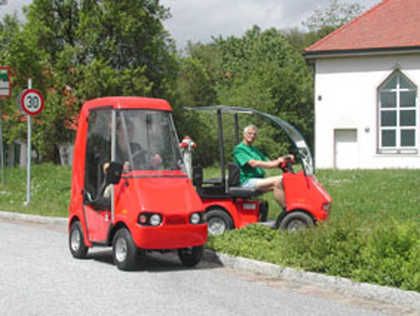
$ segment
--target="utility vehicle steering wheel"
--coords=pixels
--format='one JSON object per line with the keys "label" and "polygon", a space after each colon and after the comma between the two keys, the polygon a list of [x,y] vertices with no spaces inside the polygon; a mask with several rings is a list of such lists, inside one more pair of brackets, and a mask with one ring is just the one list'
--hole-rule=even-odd
{"label": "utility vehicle steering wheel", "polygon": [[281,163],[280,163],[279,167],[281,168],[283,172],[288,173],[286,172],[294,173],[293,167],[293,163],[296,161],[293,159],[288,157]]}
{"label": "utility vehicle steering wheel", "polygon": [[136,151],[132,154],[132,158],[133,162],[136,162],[138,159],[141,163],[141,160],[145,160],[146,158],[146,154],[145,150],[141,149],[140,149]]}

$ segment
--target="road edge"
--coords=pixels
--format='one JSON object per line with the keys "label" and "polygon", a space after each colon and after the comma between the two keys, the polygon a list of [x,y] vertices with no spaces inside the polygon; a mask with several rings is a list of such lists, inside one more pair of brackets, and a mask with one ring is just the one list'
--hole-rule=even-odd
{"label": "road edge", "polygon": [[328,275],[285,267],[270,263],[255,260],[241,257],[237,257],[211,250],[207,250],[205,258],[206,260],[218,262],[224,266],[230,268],[254,273],[297,283],[315,285],[330,290],[334,290],[339,293],[365,299],[370,299],[396,305],[403,305],[420,311],[420,293],[413,291],[407,291],[391,287],[353,281],[347,278]]}
{"label": "road edge", "polygon": [[[332,289],[340,293],[366,299],[371,299],[397,305],[401,304],[420,311],[420,293],[413,291],[408,291],[386,286],[382,286],[368,283],[355,282],[347,278],[332,276],[285,267],[274,264],[241,257],[237,257],[207,249],[206,250],[203,259],[207,261],[219,263],[226,267],[281,279],[289,281],[315,285],[331,290]],[[0,211],[0,218],[13,221],[24,221],[34,223],[67,225],[67,218],[60,217],[44,216],[12,212]]]}
{"label": "road edge", "polygon": [[61,217],[45,216],[29,214],[15,212],[5,211],[1,211],[0,209],[0,218],[13,221],[13,220],[20,221],[24,221],[33,223],[48,224],[67,224],[68,221],[67,218]]}

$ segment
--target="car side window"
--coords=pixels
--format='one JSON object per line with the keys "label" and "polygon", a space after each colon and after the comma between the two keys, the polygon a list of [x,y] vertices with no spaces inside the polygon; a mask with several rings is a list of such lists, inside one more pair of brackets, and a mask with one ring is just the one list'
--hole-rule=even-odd
{"label": "car side window", "polygon": [[105,176],[103,168],[104,163],[111,161],[111,109],[99,109],[90,111],[88,121],[88,128],[85,171],[85,192],[89,195],[89,200],[94,200],[98,198],[100,194],[105,181]]}

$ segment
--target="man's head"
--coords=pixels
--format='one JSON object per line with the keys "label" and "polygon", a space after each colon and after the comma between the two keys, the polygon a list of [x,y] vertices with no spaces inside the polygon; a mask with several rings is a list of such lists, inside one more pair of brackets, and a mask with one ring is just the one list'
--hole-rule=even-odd
{"label": "man's head", "polygon": [[258,130],[256,126],[252,124],[246,126],[243,131],[243,140],[245,144],[250,145],[254,142],[257,136],[257,134]]}

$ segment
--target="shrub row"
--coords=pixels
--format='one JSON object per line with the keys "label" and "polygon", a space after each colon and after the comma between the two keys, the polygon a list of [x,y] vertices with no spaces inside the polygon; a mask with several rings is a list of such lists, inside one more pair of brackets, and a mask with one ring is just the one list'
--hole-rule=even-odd
{"label": "shrub row", "polygon": [[298,268],[310,271],[351,278],[356,281],[366,282],[389,286],[398,287],[402,289],[420,291],[420,227],[414,222],[398,222],[392,219],[382,220],[380,225],[373,222],[369,223],[350,216],[344,216],[339,219],[328,222],[310,230],[291,233],[282,232],[259,225],[253,225],[241,230],[230,231],[219,237],[211,238],[208,245],[215,250],[231,254]]}

